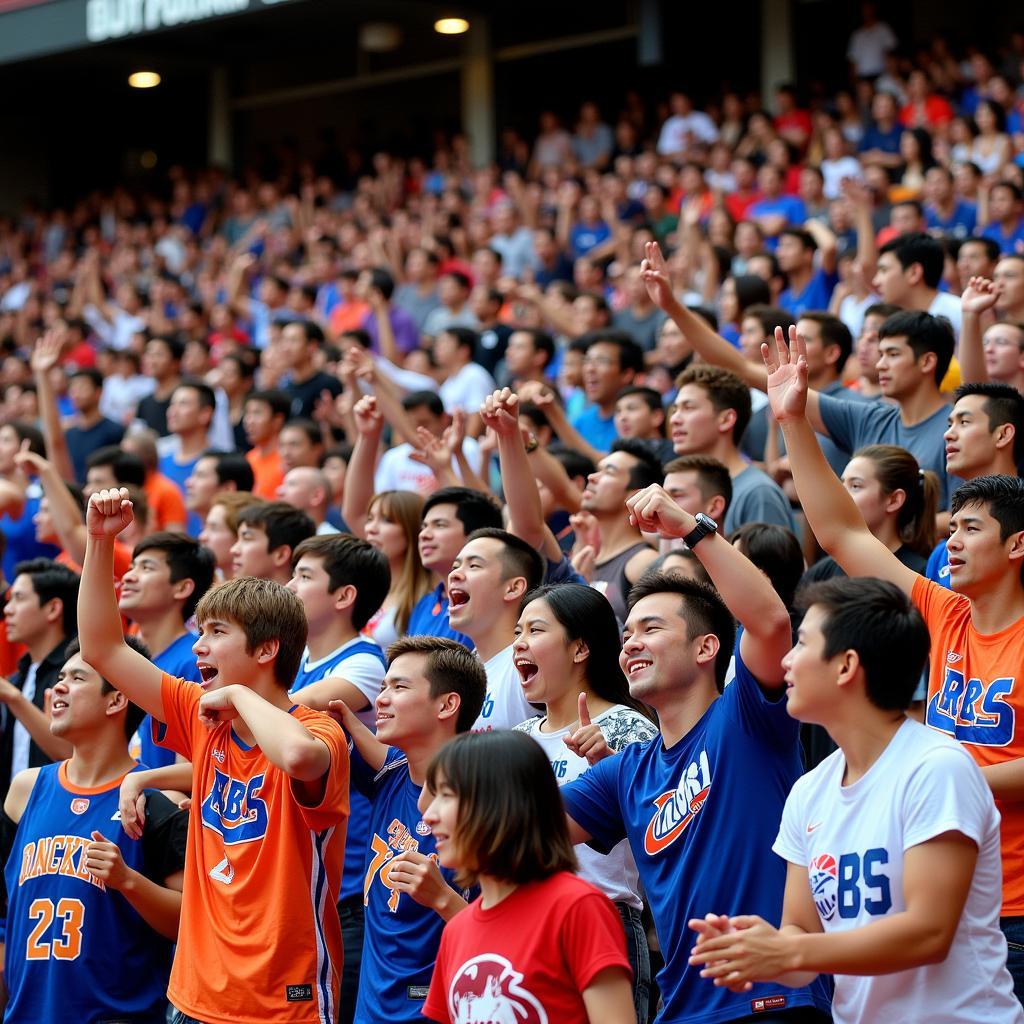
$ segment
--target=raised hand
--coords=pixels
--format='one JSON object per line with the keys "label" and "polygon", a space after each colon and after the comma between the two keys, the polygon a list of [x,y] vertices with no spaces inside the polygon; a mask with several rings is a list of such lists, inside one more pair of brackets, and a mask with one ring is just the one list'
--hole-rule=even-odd
{"label": "raised hand", "polygon": [[519,397],[509,387],[494,392],[483,401],[480,410],[480,415],[485,426],[491,429],[500,437],[514,437],[519,428],[518,419]]}
{"label": "raised hand", "polygon": [[30,359],[30,366],[35,374],[45,374],[59,363],[63,347],[63,339],[60,332],[52,328],[40,337],[33,348]]}
{"label": "raised hand", "polygon": [[579,713],[579,724],[577,729],[564,738],[565,745],[576,754],[587,759],[588,763],[592,765],[614,753],[608,745],[601,728],[592,722],[587,701],[586,693],[581,692],[578,699]]}
{"label": "raised hand", "polygon": [[52,464],[41,455],[31,451],[28,446],[28,440],[26,439],[14,457],[14,461],[17,467],[27,474],[40,475],[48,469],[52,468]]}
{"label": "raised hand", "polygon": [[675,301],[664,257],[657,242],[648,242],[645,246],[645,258],[641,263],[641,275],[650,298],[660,309],[667,310]]}
{"label": "raised hand", "polygon": [[89,535],[93,537],[115,537],[130,525],[134,520],[133,506],[126,488],[101,489],[90,497],[86,516],[86,523]]}
{"label": "raised hand", "polygon": [[656,533],[665,538],[683,538],[696,527],[696,521],[694,517],[679,506],[673,498],[659,485],[655,484],[641,490],[630,496],[625,503],[628,510],[630,523],[646,533]]}
{"label": "raised hand", "polygon": [[808,386],[805,347],[794,326],[790,326],[788,343],[780,327],[776,327],[774,344],[762,343],[761,350],[768,374],[767,383],[767,392],[772,413],[778,423],[803,417],[805,413]]}
{"label": "raised hand", "polygon": [[437,437],[428,430],[422,426],[416,428],[416,442],[417,448],[410,453],[410,459],[429,467],[436,475],[450,466],[453,452],[443,439]]}
{"label": "raised hand", "polygon": [[383,429],[383,417],[377,405],[377,399],[373,396],[364,396],[355,404],[353,411],[356,427],[359,435],[371,438],[378,437]]}
{"label": "raised hand", "polygon": [[961,296],[961,307],[963,313],[972,314],[982,314],[994,306],[998,297],[993,282],[986,278],[978,276],[971,278]]}
{"label": "raised hand", "polygon": [[468,416],[464,409],[456,408],[452,414],[450,423],[442,433],[442,442],[449,450],[453,456],[459,453],[462,449],[465,438]]}

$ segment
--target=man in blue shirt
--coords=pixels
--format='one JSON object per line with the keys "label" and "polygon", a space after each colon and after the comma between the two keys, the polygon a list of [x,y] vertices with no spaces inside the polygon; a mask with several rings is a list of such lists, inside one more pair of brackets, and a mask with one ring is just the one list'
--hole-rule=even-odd
{"label": "man in blue shirt", "polygon": [[771,164],[765,164],[758,173],[758,184],[763,197],[750,206],[746,215],[760,226],[765,236],[766,247],[771,251],[775,250],[778,237],[786,226],[804,224],[807,219],[806,209],[802,200],[796,196],[782,193],[783,181],[781,172]]}
{"label": "man in blue shirt", "polygon": [[583,367],[583,384],[587,406],[571,420],[571,425],[597,452],[607,452],[618,437],[615,421],[616,398],[619,392],[634,381],[635,376],[643,370],[643,350],[629,335],[621,331],[601,329],[584,336],[588,340]]}
{"label": "man in blue shirt", "polygon": [[[804,228],[789,227],[780,232],[776,252],[780,270],[787,276],[787,286],[779,296],[778,305],[798,319],[808,310],[827,310],[838,279],[836,270],[837,240],[831,231],[821,222],[810,220]],[[819,255],[818,267],[814,267],[816,251]]]}
{"label": "man in blue shirt", "polygon": [[941,165],[936,165],[928,170],[925,176],[925,186],[924,190],[926,201],[923,208],[927,227],[931,232],[960,239],[965,239],[974,233],[977,219],[977,210],[976,205],[965,200],[957,199],[954,188],[954,179],[950,169]]}
{"label": "man in blue shirt", "polygon": [[[769,852],[788,792],[802,771],[797,723],[787,715],[781,659],[792,644],[789,613],[765,576],[711,526],[681,509],[662,487],[654,484],[626,500],[632,522],[643,531],[686,540],[722,595],[706,585],[674,575],[650,574],[632,589],[620,663],[628,678],[631,695],[653,706],[660,719],[660,736],[648,744],[635,744],[603,760],[562,790],[573,843],[588,842],[604,853],[627,837],[650,904],[666,964],[657,978],[664,1002],[661,1024],[750,1020],[759,1008],[787,1014],[800,1007],[800,1020],[827,1020],[828,996],[820,982],[800,989],[767,984],[742,995],[708,985],[687,961],[695,938],[687,922],[704,917],[719,899],[736,914],[747,900],[758,904],[757,914],[777,924],[786,868]],[[727,688],[723,686],[733,655],[737,675]],[[733,614],[743,627],[737,644]]]}
{"label": "man in blue shirt", "polygon": [[989,224],[981,232],[982,237],[991,239],[997,243],[1004,254],[1020,253],[1024,252],[1024,194],[1019,187],[1011,182],[999,182],[991,187],[989,194]]}

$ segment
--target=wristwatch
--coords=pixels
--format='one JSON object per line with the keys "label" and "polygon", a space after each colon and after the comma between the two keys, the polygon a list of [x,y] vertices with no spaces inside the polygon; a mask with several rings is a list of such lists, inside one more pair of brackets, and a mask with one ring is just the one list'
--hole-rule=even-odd
{"label": "wristwatch", "polygon": [[525,449],[527,454],[533,453],[539,446],[539,439],[532,433],[531,433],[525,443]]}
{"label": "wristwatch", "polygon": [[695,516],[696,525],[692,531],[682,539],[688,548],[693,549],[704,537],[718,532],[718,524],[712,519],[704,513],[697,513]]}

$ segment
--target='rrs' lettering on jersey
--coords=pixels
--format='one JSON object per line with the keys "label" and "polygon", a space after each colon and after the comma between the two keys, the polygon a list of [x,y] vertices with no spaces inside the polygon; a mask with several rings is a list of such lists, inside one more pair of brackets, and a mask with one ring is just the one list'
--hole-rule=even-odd
{"label": "'rrs' lettering on jersey", "polygon": [[1015,727],[1015,710],[1007,700],[1015,685],[1014,677],[997,678],[988,684],[975,677],[965,678],[964,674],[947,665],[940,690],[930,698],[927,709],[926,724],[963,742],[988,746],[1006,746],[1013,742]]}
{"label": "'rrs' lettering on jersey", "polygon": [[222,836],[226,846],[265,838],[267,827],[267,805],[258,795],[264,783],[264,775],[260,774],[246,781],[236,780],[219,770],[215,770],[213,783],[202,804],[201,813],[203,825]]}

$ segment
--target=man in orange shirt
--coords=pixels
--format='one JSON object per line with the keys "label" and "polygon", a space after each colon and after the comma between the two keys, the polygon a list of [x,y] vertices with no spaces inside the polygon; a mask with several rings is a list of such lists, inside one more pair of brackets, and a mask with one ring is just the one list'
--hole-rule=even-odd
{"label": "man in orange shirt", "polygon": [[1016,728],[1024,710],[1024,520],[1024,479],[1005,475],[977,477],[957,489],[952,496],[948,543],[951,592],[909,569],[871,533],[852,498],[828,467],[806,415],[807,369],[803,345],[794,329],[788,346],[778,330],[775,344],[764,347],[771,411],[783,429],[794,481],[808,521],[819,543],[850,576],[878,577],[896,584],[910,596],[930,629],[931,643],[926,724],[961,741],[979,764],[1002,816],[1003,898],[1000,924],[1009,943],[1008,964],[1017,997],[1024,1003],[1024,800],[1024,728]]}
{"label": "man in orange shirt", "polygon": [[[187,513],[183,494],[173,481],[158,471],[158,454],[155,442],[155,435],[151,430],[142,429],[129,432],[122,441],[122,449],[139,457],[145,467],[146,475],[142,487],[147,499],[153,520],[153,529],[161,531],[184,531],[187,523]],[[119,486],[120,481],[105,484],[107,488]]]}
{"label": "man in orange shirt", "polygon": [[122,489],[94,494],[87,510],[89,538],[83,572],[86,600],[79,603],[79,631],[83,658],[129,698],[167,726],[161,742],[193,763],[193,810],[190,822],[180,929],[168,995],[178,1012],[176,1021],[227,1024],[256,1020],[270,1024],[319,1024],[336,1019],[342,947],[337,903],[348,812],[348,748],[343,732],[328,716],[291,703],[287,689],[294,679],[306,640],[306,618],[300,601],[280,584],[249,578],[233,580],[209,591],[195,611],[201,634],[194,647],[203,681],[198,686],[166,675],[124,643],[110,579],[114,537],[132,521],[132,506]]}
{"label": "man in orange shirt", "polygon": [[243,425],[248,442],[253,447],[245,454],[255,477],[252,493],[267,500],[273,500],[283,480],[285,471],[282,462],[278,444],[281,431],[290,414],[291,400],[287,393],[275,389],[252,392],[246,400]]}

